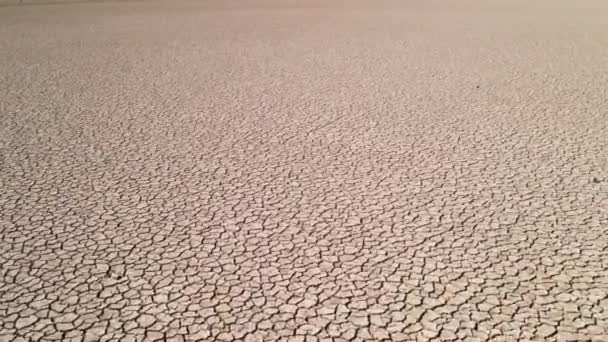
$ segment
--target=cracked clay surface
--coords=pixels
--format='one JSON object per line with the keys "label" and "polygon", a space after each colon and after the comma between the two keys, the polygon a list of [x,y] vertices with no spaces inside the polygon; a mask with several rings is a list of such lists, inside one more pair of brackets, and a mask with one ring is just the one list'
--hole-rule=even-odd
{"label": "cracked clay surface", "polygon": [[608,20],[608,3],[601,1],[311,1],[258,0],[245,2],[212,0],[196,2],[112,2],[0,7],[0,341],[608,341]]}

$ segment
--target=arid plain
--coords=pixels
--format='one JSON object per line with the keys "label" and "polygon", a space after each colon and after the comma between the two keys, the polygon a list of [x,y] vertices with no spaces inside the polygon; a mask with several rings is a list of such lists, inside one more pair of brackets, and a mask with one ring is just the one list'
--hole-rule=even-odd
{"label": "arid plain", "polygon": [[215,1],[166,1],[42,3],[0,6],[0,341],[608,341],[608,1],[292,1]]}

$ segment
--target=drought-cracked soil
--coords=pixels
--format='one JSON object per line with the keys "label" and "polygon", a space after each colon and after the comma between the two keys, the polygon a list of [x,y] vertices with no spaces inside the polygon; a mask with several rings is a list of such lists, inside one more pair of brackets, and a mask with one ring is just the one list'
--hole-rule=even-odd
{"label": "drought-cracked soil", "polygon": [[0,341],[380,341],[529,341],[608,340],[608,3],[601,1],[335,1],[210,1],[192,2],[114,2],[0,6]]}

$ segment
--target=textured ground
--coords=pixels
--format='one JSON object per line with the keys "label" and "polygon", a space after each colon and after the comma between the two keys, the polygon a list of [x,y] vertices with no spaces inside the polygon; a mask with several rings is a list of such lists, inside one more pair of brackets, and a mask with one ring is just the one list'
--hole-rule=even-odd
{"label": "textured ground", "polygon": [[473,1],[335,2],[217,2],[117,2],[1,7],[0,20],[0,341],[131,341],[135,340],[208,341],[329,341],[397,340],[524,341],[608,340],[608,38],[607,3],[599,1]]}

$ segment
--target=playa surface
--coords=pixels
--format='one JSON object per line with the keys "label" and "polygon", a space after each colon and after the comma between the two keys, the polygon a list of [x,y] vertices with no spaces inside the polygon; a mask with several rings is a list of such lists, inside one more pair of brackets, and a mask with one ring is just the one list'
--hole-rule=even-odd
{"label": "playa surface", "polygon": [[608,1],[295,1],[261,0],[241,2],[215,0],[195,2],[165,1],[42,3],[0,6],[0,341],[231,341],[407,341],[542,341],[607,340],[608,324]]}

